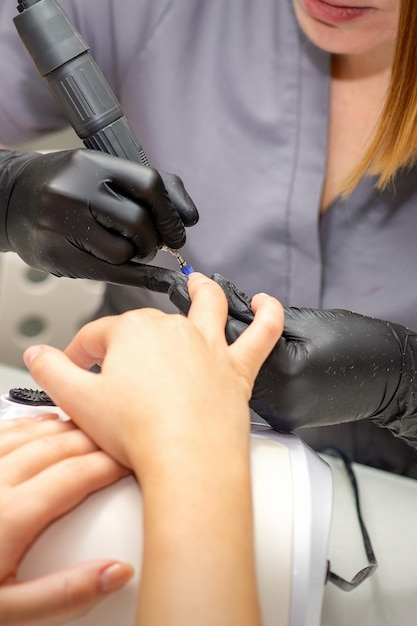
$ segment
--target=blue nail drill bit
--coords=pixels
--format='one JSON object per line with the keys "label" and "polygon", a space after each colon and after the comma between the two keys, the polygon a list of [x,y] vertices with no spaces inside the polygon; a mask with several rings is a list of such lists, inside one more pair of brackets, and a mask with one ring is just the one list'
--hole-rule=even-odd
{"label": "blue nail drill bit", "polygon": [[191,265],[187,263],[178,250],[173,250],[168,248],[168,250],[177,258],[178,264],[179,262],[181,272],[185,275],[189,275],[194,272],[194,270]]}

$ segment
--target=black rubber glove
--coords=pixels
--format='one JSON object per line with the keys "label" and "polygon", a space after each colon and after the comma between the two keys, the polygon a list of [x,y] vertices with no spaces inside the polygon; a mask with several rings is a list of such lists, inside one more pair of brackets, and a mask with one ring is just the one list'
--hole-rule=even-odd
{"label": "black rubber glove", "polygon": [[[28,264],[56,275],[107,280],[106,271],[107,264],[122,265],[134,257],[145,263],[152,260],[162,243],[174,249],[182,247],[185,241],[185,227],[195,224],[198,219],[197,210],[179,178],[129,161],[91,150],[80,149],[46,154],[0,151],[0,251],[13,250]],[[130,277],[124,278],[123,266],[118,273],[118,282],[131,284]]]}
{"label": "black rubber glove", "polygon": [[[342,310],[322,310],[285,308],[285,325],[282,337],[263,366],[257,378],[250,403],[252,408],[278,431],[289,432],[300,427],[326,425],[368,419],[380,426],[386,427],[415,447],[417,446],[417,389],[416,368],[417,334],[399,325]],[[212,277],[225,291],[229,304],[229,319],[226,329],[227,340],[231,343],[242,333],[253,318],[249,299],[231,283],[218,274]],[[183,313],[187,311],[187,292],[183,282],[174,285],[170,289],[170,298]]]}

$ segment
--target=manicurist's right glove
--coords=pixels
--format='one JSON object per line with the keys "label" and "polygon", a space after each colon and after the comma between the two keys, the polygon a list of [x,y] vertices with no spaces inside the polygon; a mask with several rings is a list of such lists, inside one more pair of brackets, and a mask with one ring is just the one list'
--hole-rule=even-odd
{"label": "manicurist's right glove", "polygon": [[[264,364],[257,378],[250,403],[251,407],[277,430],[288,432],[300,427],[326,425],[368,419],[380,426],[386,427],[413,446],[417,446],[417,379],[416,374],[417,334],[399,325],[342,310],[324,310],[285,308],[285,323],[282,337]],[[219,274],[212,278],[220,284],[227,296],[229,305],[229,319],[226,330],[228,341],[232,343],[253,319],[249,298]],[[184,313],[187,309],[187,296],[185,284],[181,282],[170,288],[171,299]]]}
{"label": "manicurist's right glove", "polygon": [[56,275],[110,281],[107,270],[109,265],[119,265],[119,271],[109,273],[116,276],[117,282],[131,284],[128,266],[125,275],[123,265],[134,258],[142,263],[149,263],[163,243],[174,249],[183,247],[185,240],[185,227],[195,224],[199,218],[196,207],[185,190],[181,180],[175,175],[159,172],[155,169],[92,150],[78,149],[45,154],[0,150],[0,250],[16,252],[28,264]]}

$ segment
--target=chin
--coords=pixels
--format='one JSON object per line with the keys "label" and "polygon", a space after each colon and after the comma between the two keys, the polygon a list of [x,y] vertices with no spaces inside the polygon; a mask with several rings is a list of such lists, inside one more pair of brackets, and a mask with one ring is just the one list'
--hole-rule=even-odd
{"label": "chin", "polygon": [[331,54],[354,55],[368,52],[374,49],[370,40],[369,33],[361,35],[353,32],[345,32],[340,28],[319,22],[306,24],[301,23],[304,20],[299,20],[300,27],[309,40],[319,48]]}

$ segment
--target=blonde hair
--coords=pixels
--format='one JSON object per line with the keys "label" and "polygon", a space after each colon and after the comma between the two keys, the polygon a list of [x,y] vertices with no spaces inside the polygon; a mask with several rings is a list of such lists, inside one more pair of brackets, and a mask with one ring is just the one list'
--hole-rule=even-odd
{"label": "blonde hair", "polygon": [[364,155],[342,186],[342,193],[346,195],[350,192],[364,175],[373,175],[377,176],[376,188],[383,189],[393,180],[398,171],[411,167],[417,160],[417,0],[401,0],[396,47],[389,86],[384,106],[377,127],[370,143]]}

